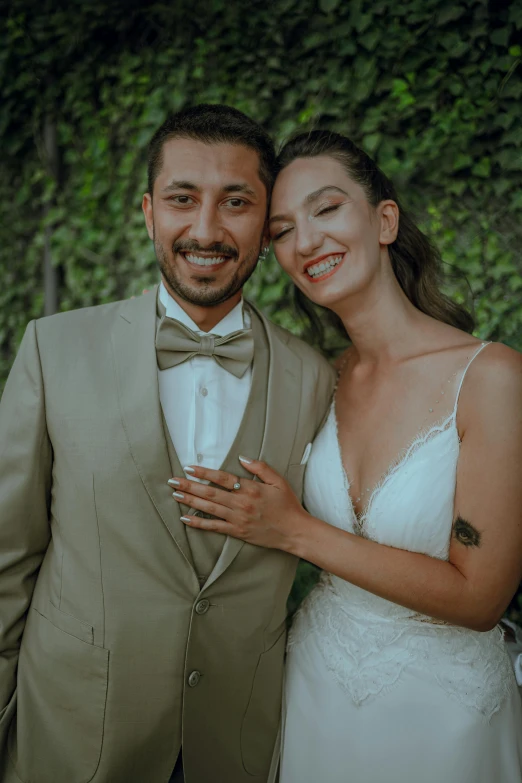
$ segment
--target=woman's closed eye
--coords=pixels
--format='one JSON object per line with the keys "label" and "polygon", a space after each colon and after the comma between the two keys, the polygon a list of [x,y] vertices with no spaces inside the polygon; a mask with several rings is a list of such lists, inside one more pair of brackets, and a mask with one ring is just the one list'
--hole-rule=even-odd
{"label": "woman's closed eye", "polygon": [[[335,212],[341,207],[343,202],[339,203],[331,204],[326,204],[322,206],[314,213],[313,213],[312,217],[326,216]],[[293,226],[285,226],[272,235],[272,241],[278,241],[284,237],[292,230]]]}
{"label": "woman's closed eye", "polygon": [[272,235],[271,239],[273,240],[271,241],[276,241],[282,238],[287,235],[292,228],[293,227],[289,226],[279,230],[279,231]]}
{"label": "woman's closed eye", "polygon": [[330,204],[322,207],[317,211],[316,216],[318,216],[328,214],[334,212],[342,205],[339,203],[336,204]]}

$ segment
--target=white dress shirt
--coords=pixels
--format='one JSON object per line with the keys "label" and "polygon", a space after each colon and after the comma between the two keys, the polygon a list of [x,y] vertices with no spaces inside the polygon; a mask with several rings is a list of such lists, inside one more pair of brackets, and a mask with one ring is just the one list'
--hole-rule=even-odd
{"label": "white dress shirt", "polygon": [[[160,401],[172,441],[182,466],[201,465],[214,469],[219,469],[227,456],[240,426],[250,391],[252,369],[251,365],[240,379],[221,367],[212,356],[195,356],[174,367],[158,371]],[[245,311],[242,300],[209,332],[221,337],[251,326],[249,314]],[[166,309],[167,317],[177,320],[198,334],[204,334],[182,308],[169,294],[162,282],[159,291],[159,299]]]}

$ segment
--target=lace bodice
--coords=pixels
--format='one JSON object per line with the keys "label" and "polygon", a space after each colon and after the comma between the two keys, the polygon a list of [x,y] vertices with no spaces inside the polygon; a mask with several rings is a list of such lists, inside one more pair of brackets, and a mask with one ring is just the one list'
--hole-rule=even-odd
{"label": "lace bodice", "polygon": [[[443,688],[465,705],[478,710],[488,718],[497,711],[513,682],[513,674],[500,629],[482,633],[441,623],[374,595],[330,574],[325,572],[296,615],[289,639],[290,646],[300,643],[313,633],[328,667],[356,704],[361,704],[394,685],[406,667],[419,666]],[[305,476],[305,504],[310,513],[337,527],[369,538],[383,544],[448,560],[458,459],[460,445],[456,420],[458,396],[466,370],[461,377],[453,411],[445,419],[423,431],[393,464],[374,490],[361,518],[356,517],[350,497],[350,486],[341,460],[334,405],[314,444]]]}

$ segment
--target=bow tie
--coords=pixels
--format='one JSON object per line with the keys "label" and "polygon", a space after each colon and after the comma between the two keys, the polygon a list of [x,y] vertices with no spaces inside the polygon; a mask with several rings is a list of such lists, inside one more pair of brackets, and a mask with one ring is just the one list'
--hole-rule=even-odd
{"label": "bow tie", "polygon": [[156,336],[156,347],[158,367],[162,370],[178,365],[195,356],[212,356],[221,367],[239,378],[243,376],[252,361],[254,353],[254,342],[251,329],[247,330],[239,330],[222,337],[211,334],[198,334],[178,321],[164,316],[159,325]]}

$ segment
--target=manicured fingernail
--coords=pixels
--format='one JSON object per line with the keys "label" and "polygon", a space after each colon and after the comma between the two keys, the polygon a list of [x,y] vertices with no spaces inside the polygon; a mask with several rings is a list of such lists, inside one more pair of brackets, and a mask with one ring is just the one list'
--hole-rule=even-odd
{"label": "manicured fingernail", "polygon": [[182,516],[181,515],[180,520],[184,522],[190,523],[191,521],[188,517]]}
{"label": "manicured fingernail", "polygon": [[184,498],[184,494],[176,491],[177,492],[173,492],[172,495],[173,497],[178,499],[182,499]]}
{"label": "manicured fingernail", "polygon": [[191,467],[184,467],[183,469],[185,473],[193,474],[195,473],[195,469]]}
{"label": "manicured fingernail", "polygon": [[174,479],[170,479],[167,483],[172,486],[180,486],[180,482],[178,480]]}
{"label": "manicured fingernail", "polygon": [[249,464],[253,462],[254,461],[243,456],[239,455],[239,461]]}

